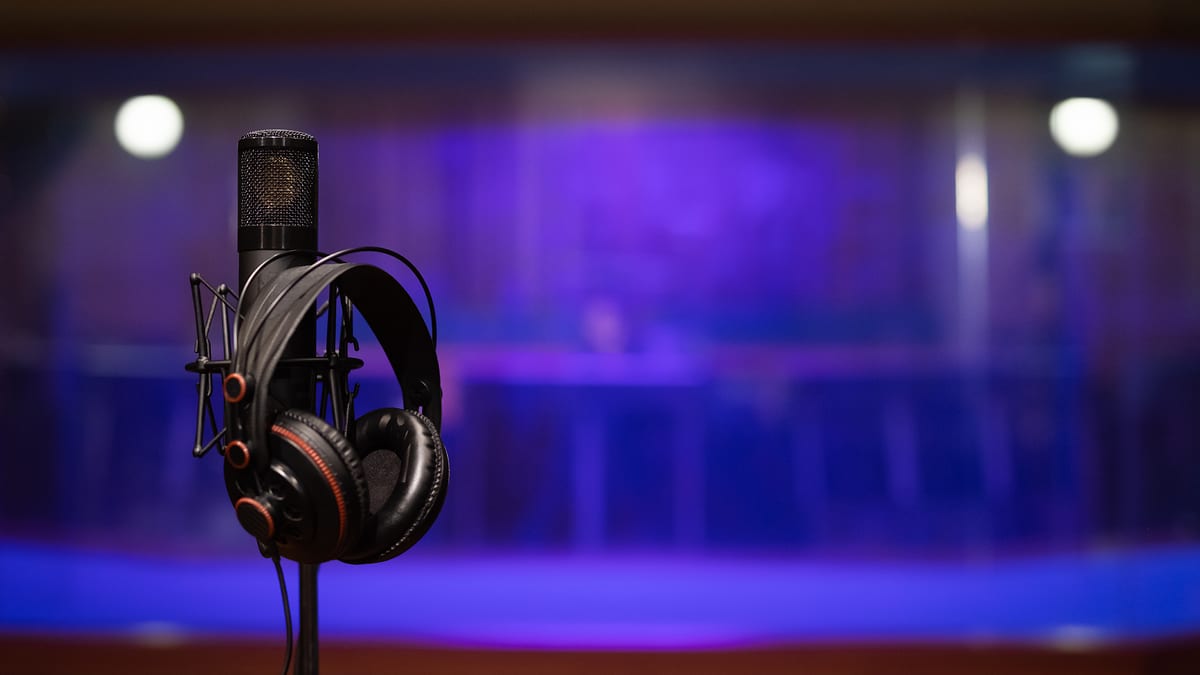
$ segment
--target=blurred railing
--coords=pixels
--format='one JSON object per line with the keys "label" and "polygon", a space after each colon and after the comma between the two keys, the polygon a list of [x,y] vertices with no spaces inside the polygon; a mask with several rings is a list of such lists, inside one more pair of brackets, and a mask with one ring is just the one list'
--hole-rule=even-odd
{"label": "blurred railing", "polygon": [[[1200,440],[1194,373],[1182,367],[1146,376],[1135,386],[1030,366],[975,372],[915,350],[833,351],[743,347],[668,358],[531,349],[448,347],[443,350],[447,395],[446,437],[453,459],[453,484],[444,514],[425,545],[450,550],[888,552],[905,555],[1061,548],[1195,536],[1200,498],[1192,488],[1185,459]],[[144,352],[139,371],[120,364],[139,352],[108,349],[94,352],[86,371],[4,370],[5,399],[26,410],[29,424],[9,431],[7,442],[37,454],[43,475],[3,474],[4,527],[24,531],[38,527],[97,538],[164,538],[173,545],[215,550],[247,544],[229,513],[216,455],[197,462],[189,454],[194,408],[192,381],[163,349]],[[360,410],[393,403],[398,391],[368,347]]]}

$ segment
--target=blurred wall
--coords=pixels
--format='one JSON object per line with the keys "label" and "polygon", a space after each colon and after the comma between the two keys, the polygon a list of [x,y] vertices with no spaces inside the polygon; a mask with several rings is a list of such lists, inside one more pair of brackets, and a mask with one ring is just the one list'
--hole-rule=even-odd
{"label": "blurred wall", "polygon": [[[1021,550],[1194,539],[1200,507],[1191,467],[1197,455],[1200,205],[1194,192],[1200,137],[1194,51],[1176,48],[898,48],[511,46],[265,50],[151,49],[12,54],[0,62],[0,233],[9,260],[0,269],[0,377],[6,470],[0,476],[3,528],[11,534],[210,551],[247,549],[222,492],[218,458],[190,459],[195,387],[181,366],[193,356],[187,272],[230,283],[234,276],[235,140],[251,128],[305,129],[320,139],[322,247],[374,244],[396,248],[420,264],[438,301],[449,444],[456,475],[450,499],[426,546],[448,551],[856,551],[893,556]],[[185,112],[185,136],[173,154],[155,162],[130,157],[113,141],[112,115],[127,95],[170,94]],[[1108,97],[1121,113],[1120,136],[1109,152],[1089,160],[1065,156],[1045,131],[1050,105],[1081,93]],[[964,231],[955,217],[956,163],[970,145],[984,149],[990,209],[983,233]],[[369,344],[359,410],[394,401],[399,393]]]}

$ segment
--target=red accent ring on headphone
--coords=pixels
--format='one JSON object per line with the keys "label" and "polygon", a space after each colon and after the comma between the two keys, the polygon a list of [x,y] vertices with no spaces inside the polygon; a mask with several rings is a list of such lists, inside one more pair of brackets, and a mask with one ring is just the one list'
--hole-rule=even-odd
{"label": "red accent ring on headphone", "polygon": [[329,466],[321,457],[319,453],[300,437],[283,426],[277,424],[272,426],[271,431],[284,439],[306,455],[322,475],[334,498],[338,516],[338,533],[334,550],[339,556],[346,545],[346,539],[348,528],[348,518],[347,507],[342,490]]}
{"label": "red accent ring on headphone", "polygon": [[[223,394],[226,402],[233,404],[239,403],[244,400],[249,390],[249,386],[245,377],[238,372],[227,374],[223,381]],[[236,392],[231,393],[231,383],[236,387]]]}
{"label": "red accent ring on headphone", "polygon": [[[241,497],[234,505],[239,517],[239,522],[248,517],[241,512],[243,506],[248,506],[259,515],[261,516],[262,520],[256,522],[252,521],[251,522],[259,532],[251,532],[257,537],[265,541],[268,541],[274,538],[275,530],[275,526],[273,518],[270,512],[260,503],[256,500],[248,497]],[[244,521],[242,526],[246,527]],[[262,530],[258,526],[263,526]]]}
{"label": "red accent ring on headphone", "polygon": [[235,469],[244,469],[249,466],[251,457],[249,448],[245,443],[239,440],[233,440],[225,446],[225,457],[227,462]]}

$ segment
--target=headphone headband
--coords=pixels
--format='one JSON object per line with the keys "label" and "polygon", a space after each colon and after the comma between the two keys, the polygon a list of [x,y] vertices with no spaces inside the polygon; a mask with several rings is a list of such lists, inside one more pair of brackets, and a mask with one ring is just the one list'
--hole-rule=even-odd
{"label": "headphone headband", "polygon": [[[293,268],[284,271],[264,290],[239,331],[240,336],[254,337],[239,346],[231,371],[265,385],[273,376],[288,341],[322,293],[332,284],[336,284],[340,293],[351,301],[378,339],[400,385],[406,409],[421,412],[439,428],[441,424],[441,397],[440,374],[432,339],[416,306],[401,284],[385,271],[372,265],[356,263],[329,263],[321,265]],[[247,421],[238,435],[259,448],[266,448],[269,396],[263,387],[251,400],[248,415],[240,416]]]}

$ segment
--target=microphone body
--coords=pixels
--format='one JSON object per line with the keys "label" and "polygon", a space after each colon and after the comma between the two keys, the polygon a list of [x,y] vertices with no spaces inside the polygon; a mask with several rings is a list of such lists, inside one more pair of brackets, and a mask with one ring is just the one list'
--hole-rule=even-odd
{"label": "microphone body", "polygon": [[[238,142],[238,222],[237,226],[239,309],[243,317],[249,316],[264,289],[270,286],[284,270],[313,263],[318,245],[317,207],[318,203],[318,143],[312,136],[298,131],[270,129],[245,134]],[[311,368],[282,366],[267,387],[275,409],[279,410],[295,408],[311,410],[315,402],[315,379]],[[288,343],[283,354],[283,359],[312,357],[315,353],[316,331],[315,312],[310,312]],[[245,286],[248,278],[265,261],[285,251],[295,251],[271,262],[259,271],[250,287]]]}

